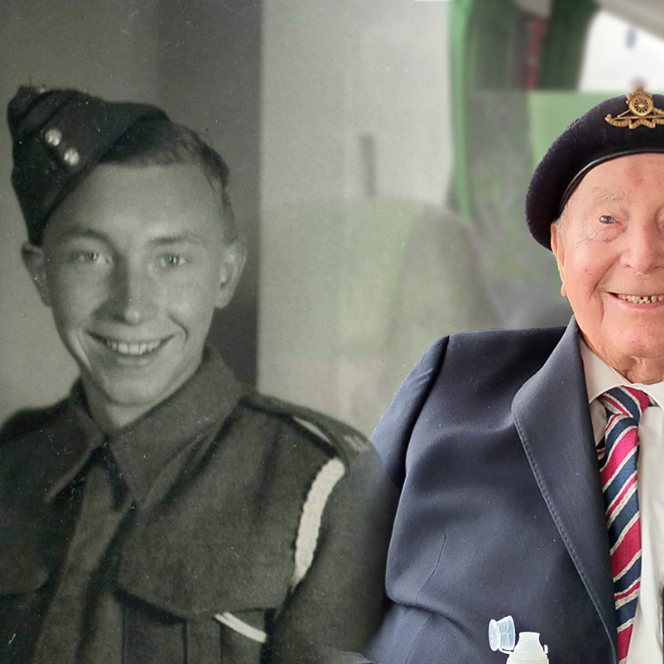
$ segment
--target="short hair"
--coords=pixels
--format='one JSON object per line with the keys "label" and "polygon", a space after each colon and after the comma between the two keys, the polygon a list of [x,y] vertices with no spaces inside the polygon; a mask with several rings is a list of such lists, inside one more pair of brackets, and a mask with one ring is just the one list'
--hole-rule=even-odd
{"label": "short hair", "polygon": [[564,226],[566,218],[566,214],[567,206],[566,204],[559,216],[555,219],[553,223],[560,229]]}
{"label": "short hair", "polygon": [[229,243],[237,238],[237,232],[233,210],[228,192],[230,170],[220,154],[206,143],[196,132],[184,126],[162,118],[145,118],[137,121],[123,134],[103,156],[99,164],[109,164],[141,166],[183,164],[191,163],[199,167],[211,186],[218,200],[220,207],[224,239]]}

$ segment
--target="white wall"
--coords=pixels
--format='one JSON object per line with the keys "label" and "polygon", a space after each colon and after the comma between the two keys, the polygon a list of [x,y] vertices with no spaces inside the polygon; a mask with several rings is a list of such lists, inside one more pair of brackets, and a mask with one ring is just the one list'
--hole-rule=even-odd
{"label": "white wall", "polygon": [[639,84],[648,91],[661,93],[664,88],[664,70],[661,63],[664,59],[664,37],[652,34],[645,29],[640,28],[607,11],[600,11],[595,17],[590,27],[585,50],[579,85],[580,91],[594,91],[622,93],[634,90]]}
{"label": "white wall", "polygon": [[325,0],[265,0],[263,13],[262,160],[262,211],[286,205],[331,199],[358,198],[365,196],[361,137],[371,135],[376,147],[377,195],[441,204],[451,167],[447,33],[447,5],[443,3],[415,3],[410,0],[338,0],[332,3]]}
{"label": "white wall", "polygon": [[[397,300],[401,265],[412,231],[433,206],[439,210],[446,195],[452,160],[447,42],[447,3],[417,3],[410,0],[307,0],[264,0],[263,11],[261,158],[261,258],[259,316],[259,386],[262,391],[311,406],[347,420],[369,433],[385,406],[385,394],[367,399],[380,403],[353,404],[356,396],[375,391],[385,366],[396,359],[382,355],[394,313],[388,303]],[[373,347],[365,347],[361,339],[373,339]],[[386,390],[390,397],[398,383]]]}

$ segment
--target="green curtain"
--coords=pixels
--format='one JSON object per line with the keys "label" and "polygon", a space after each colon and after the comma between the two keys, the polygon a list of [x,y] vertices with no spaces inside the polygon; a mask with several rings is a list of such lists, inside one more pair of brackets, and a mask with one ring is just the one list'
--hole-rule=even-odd
{"label": "green curtain", "polygon": [[[477,188],[472,182],[472,142],[483,131],[476,123],[486,123],[485,114],[475,112],[479,101],[475,92],[508,91],[518,89],[518,82],[513,81],[515,52],[519,23],[523,18],[523,12],[510,0],[452,0],[450,10],[450,39],[453,109],[453,138],[455,154],[452,206],[467,220],[475,219]],[[542,46],[537,89],[572,90],[576,88],[589,24],[598,9],[595,0],[553,0],[552,12]]]}
{"label": "green curtain", "polygon": [[[524,67],[532,19],[511,0],[454,0],[449,4],[452,90],[452,127],[454,143],[454,177],[450,204],[473,230],[478,246],[477,256],[491,299],[505,326],[531,326],[561,323],[570,315],[559,294],[559,280],[552,256],[533,242],[528,233],[524,218],[525,193],[533,171],[533,151],[530,128],[529,93],[525,91]],[[538,88],[575,90],[577,83],[589,24],[598,7],[592,0],[554,0],[547,33],[541,49]]]}
{"label": "green curtain", "polygon": [[474,90],[504,90],[510,87],[513,28],[520,15],[518,8],[509,0],[453,0],[450,10],[450,48],[451,54],[453,135],[455,155],[453,198],[457,209],[465,219],[473,219],[472,192],[469,180],[469,170],[468,139],[474,128],[469,118],[472,113],[470,96]]}
{"label": "green curtain", "polygon": [[576,90],[580,73],[587,32],[591,21],[598,10],[598,5],[592,0],[554,0],[552,11],[547,32],[544,38],[540,60],[538,82],[538,89],[547,90]]}

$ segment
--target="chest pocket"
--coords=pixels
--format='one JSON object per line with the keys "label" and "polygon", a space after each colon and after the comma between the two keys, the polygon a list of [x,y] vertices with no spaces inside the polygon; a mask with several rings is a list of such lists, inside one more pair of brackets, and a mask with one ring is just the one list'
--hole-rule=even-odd
{"label": "chest pocket", "polygon": [[284,584],[276,584],[274,579],[265,584],[256,584],[250,589],[244,578],[239,581],[222,562],[204,570],[180,558],[178,565],[164,565],[164,558],[153,557],[151,563],[145,555],[140,558],[126,557],[119,577],[120,598],[123,608],[123,664],[208,664],[224,662],[231,664],[255,664],[261,660],[261,654],[267,642],[273,618],[283,603],[287,589]]}
{"label": "chest pocket", "polygon": [[144,664],[148,662],[156,664],[217,664],[221,663],[236,664],[255,664],[261,660],[266,643],[273,612],[260,610],[225,613],[185,620],[160,612],[145,604],[129,601],[125,604],[125,628],[123,664]]}
{"label": "chest pocket", "polygon": [[12,547],[12,541],[0,539],[4,552],[0,556],[0,662],[7,664],[29,661],[36,636],[39,632],[41,619],[45,612],[53,592],[54,584],[53,576],[40,561],[36,560],[29,549],[20,550]]}
{"label": "chest pocket", "polygon": [[200,540],[178,554],[174,546],[160,555],[148,555],[156,549],[142,540],[124,551],[119,578],[120,598],[123,608],[123,664],[208,664],[224,662],[231,664],[255,664],[262,661],[274,617],[285,601],[293,562],[287,554],[280,565],[275,565],[273,575],[267,574],[248,564],[251,560],[236,559],[234,569],[229,559],[230,550],[217,545],[218,555],[205,557],[196,547]]}

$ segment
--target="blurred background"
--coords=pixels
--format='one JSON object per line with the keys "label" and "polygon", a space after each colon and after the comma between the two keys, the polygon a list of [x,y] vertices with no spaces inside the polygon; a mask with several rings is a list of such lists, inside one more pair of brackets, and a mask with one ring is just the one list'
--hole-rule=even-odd
{"label": "blurred background", "polygon": [[[77,88],[109,98],[151,102],[163,107],[173,119],[201,132],[231,164],[233,205],[250,249],[250,261],[233,306],[217,314],[209,337],[241,379],[267,393],[321,410],[370,433],[407,372],[433,341],[452,332],[493,327],[514,328],[566,324],[571,313],[561,295],[553,256],[528,237],[523,212],[525,193],[532,171],[550,143],[570,122],[604,97],[631,92],[640,84],[651,92],[664,92],[664,2],[658,0],[50,0],[3,0],[0,6],[0,99],[5,106],[21,83]],[[65,394],[77,374],[20,263],[20,248],[26,233],[10,184],[11,146],[6,125],[0,132],[0,420],[20,407],[47,405]]]}

